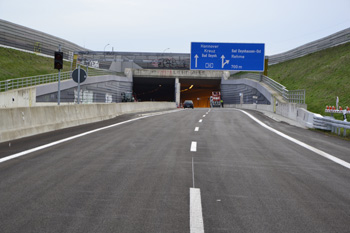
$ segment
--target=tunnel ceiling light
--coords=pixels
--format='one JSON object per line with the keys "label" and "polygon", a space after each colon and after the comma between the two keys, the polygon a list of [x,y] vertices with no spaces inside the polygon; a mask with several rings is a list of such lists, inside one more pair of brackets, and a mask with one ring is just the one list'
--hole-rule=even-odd
{"label": "tunnel ceiling light", "polygon": [[192,89],[194,85],[192,85],[188,88],[191,89]]}

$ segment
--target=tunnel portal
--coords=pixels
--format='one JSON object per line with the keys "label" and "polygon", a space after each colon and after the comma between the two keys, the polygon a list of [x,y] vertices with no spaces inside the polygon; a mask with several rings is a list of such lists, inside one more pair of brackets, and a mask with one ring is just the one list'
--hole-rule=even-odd
{"label": "tunnel portal", "polygon": [[[174,102],[176,97],[175,88],[175,78],[153,78],[133,77],[133,90],[134,94],[138,101],[161,101]],[[220,91],[220,79],[179,79],[180,85],[180,103],[182,103],[186,100],[192,100],[194,104],[194,107],[210,107],[209,99],[212,91]]]}

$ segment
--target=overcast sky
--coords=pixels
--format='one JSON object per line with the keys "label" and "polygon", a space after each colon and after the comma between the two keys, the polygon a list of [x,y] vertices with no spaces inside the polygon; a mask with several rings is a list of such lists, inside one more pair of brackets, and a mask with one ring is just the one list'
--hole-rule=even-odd
{"label": "overcast sky", "polygon": [[190,42],[197,42],[265,43],[265,55],[272,55],[284,52],[350,27],[350,0],[175,0],[169,1],[163,0],[25,0],[0,0],[0,18],[18,24],[44,32],[67,40],[92,50],[103,51],[106,46],[106,51],[118,51],[190,53]]}

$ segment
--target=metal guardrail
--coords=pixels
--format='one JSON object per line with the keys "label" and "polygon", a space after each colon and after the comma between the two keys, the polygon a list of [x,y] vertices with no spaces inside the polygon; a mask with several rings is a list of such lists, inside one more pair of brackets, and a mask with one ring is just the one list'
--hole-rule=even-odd
{"label": "metal guardrail", "polygon": [[328,36],[312,42],[308,43],[304,45],[288,51],[286,52],[270,56],[269,55],[269,60],[268,64],[271,65],[280,63],[285,61],[290,60],[307,55],[311,53],[313,53],[342,44],[350,42],[350,28],[346,29],[338,32]]}
{"label": "metal guardrail", "polygon": [[[0,92],[3,92],[15,89],[39,85],[47,83],[58,82],[58,73],[54,73],[52,74],[42,75],[29,77],[19,78],[6,80],[4,81],[0,81]],[[88,71],[88,76],[93,77],[91,76],[95,76],[112,75],[125,76],[124,74],[106,70],[90,69]],[[71,79],[71,71],[67,71],[69,72],[61,72],[60,80],[62,81],[66,80]]]}
{"label": "metal guardrail", "polygon": [[343,121],[337,120],[331,117],[314,116],[314,119],[313,124],[314,128],[319,129],[330,131],[333,133],[337,133],[339,136],[341,133],[341,129],[343,129],[343,135],[345,138],[348,129],[350,129],[350,122]]}
{"label": "metal guardrail", "polygon": [[244,74],[239,74],[235,76],[232,77],[237,78],[245,78],[250,79],[264,83],[279,93],[283,98],[285,100],[290,103],[306,104],[305,103],[305,90],[287,90],[287,88],[281,84],[264,75],[255,73],[242,73]]}

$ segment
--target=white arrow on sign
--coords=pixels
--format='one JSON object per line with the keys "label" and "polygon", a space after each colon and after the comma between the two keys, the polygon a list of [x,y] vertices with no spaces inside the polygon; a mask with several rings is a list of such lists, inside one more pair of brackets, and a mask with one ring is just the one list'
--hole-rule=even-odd
{"label": "white arrow on sign", "polygon": [[225,64],[229,64],[229,60],[226,60],[224,63],[225,56],[223,55],[221,56],[222,62],[222,67],[223,69]]}
{"label": "white arrow on sign", "polygon": [[197,54],[194,56],[195,60],[195,66],[197,69],[197,61],[199,57]]}

